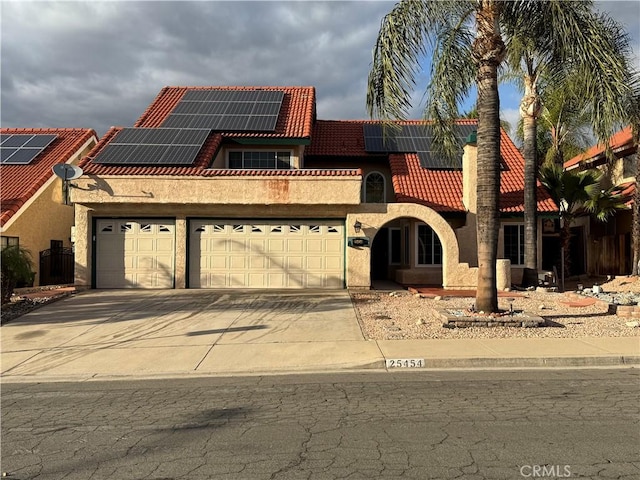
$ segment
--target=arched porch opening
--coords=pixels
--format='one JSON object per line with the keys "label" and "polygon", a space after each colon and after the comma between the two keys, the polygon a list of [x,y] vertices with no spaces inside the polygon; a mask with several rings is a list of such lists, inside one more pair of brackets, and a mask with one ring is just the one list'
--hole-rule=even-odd
{"label": "arched porch opening", "polygon": [[[363,226],[360,235],[367,236],[371,241],[371,248],[347,249],[347,287],[370,287],[372,278],[386,277],[402,284],[435,284],[450,288],[466,288],[476,285],[477,277],[477,269],[471,269],[468,264],[459,262],[459,250],[458,241],[453,229],[445,219],[432,208],[416,204],[394,203],[385,205],[383,211],[363,211],[347,215],[347,225],[352,225],[357,221]],[[433,256],[434,252],[426,254],[424,241],[430,231],[441,246],[441,254]],[[400,253],[391,248],[390,244],[398,242],[398,238],[401,245]],[[419,233],[422,224],[423,244],[418,237]],[[418,256],[422,247],[422,257]],[[431,262],[431,268],[425,263]]]}
{"label": "arched porch opening", "polygon": [[401,283],[402,277],[407,275],[407,271],[413,271],[411,277],[421,285],[441,286],[443,282],[443,252],[442,241],[435,231],[421,219],[413,217],[399,217],[383,224],[376,232],[371,244],[370,278],[371,284],[389,282]]}

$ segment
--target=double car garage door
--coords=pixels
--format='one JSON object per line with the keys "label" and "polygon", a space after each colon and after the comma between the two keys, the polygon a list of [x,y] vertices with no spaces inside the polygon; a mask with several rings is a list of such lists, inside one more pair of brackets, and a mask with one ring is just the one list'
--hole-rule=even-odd
{"label": "double car garage door", "polygon": [[[342,288],[344,284],[344,224],[338,221],[290,221],[228,220],[193,220],[189,221],[188,286],[192,288]],[[101,219],[96,221],[96,288],[170,288],[174,287],[176,241],[174,220],[119,219]]]}

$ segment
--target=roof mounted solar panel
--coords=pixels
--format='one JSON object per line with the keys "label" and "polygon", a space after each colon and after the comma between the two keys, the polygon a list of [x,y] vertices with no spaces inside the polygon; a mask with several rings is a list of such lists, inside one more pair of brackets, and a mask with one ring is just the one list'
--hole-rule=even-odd
{"label": "roof mounted solar panel", "polygon": [[209,129],[154,128],[125,128],[118,133],[94,159],[94,163],[109,165],[158,165],[162,166],[183,165],[192,165],[210,133]]}
{"label": "roof mounted solar panel", "polygon": [[[462,149],[459,156],[453,160],[445,158],[433,148],[433,134],[431,126],[427,124],[419,124],[401,125],[395,128],[390,127],[385,130],[382,124],[363,124],[365,151],[372,153],[417,153],[422,167],[430,169],[439,169],[458,170],[462,168]],[[476,125],[458,125],[454,127],[456,136],[462,145],[471,132],[476,130]]]}
{"label": "roof mounted solar panel", "polygon": [[54,134],[12,134],[6,135],[4,134],[0,136],[0,163],[5,164],[29,164],[47,147],[58,137]]}
{"label": "roof mounted solar panel", "polygon": [[262,132],[275,130],[284,95],[284,91],[270,90],[188,90],[180,101],[163,122],[162,127],[171,128],[206,128],[218,131],[258,131]]}

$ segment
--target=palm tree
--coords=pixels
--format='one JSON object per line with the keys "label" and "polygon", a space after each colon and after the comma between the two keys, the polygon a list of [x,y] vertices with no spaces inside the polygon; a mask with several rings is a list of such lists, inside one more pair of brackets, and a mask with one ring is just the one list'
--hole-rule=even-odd
{"label": "palm tree", "polygon": [[[577,72],[585,75],[595,66],[582,61],[593,56],[589,54],[589,37],[584,30],[591,32],[595,17],[591,10],[591,2],[567,2],[559,0],[535,1],[518,0],[507,2],[496,0],[402,0],[383,19],[373,53],[373,61],[368,81],[367,105],[371,116],[387,121],[406,118],[422,57],[426,54],[428,45],[432,47],[431,79],[427,87],[425,117],[434,120],[434,144],[444,154],[451,155],[457,146],[453,132],[453,122],[458,116],[458,106],[474,85],[477,91],[478,130],[477,135],[477,217],[478,271],[476,307],[489,313],[497,311],[496,266],[499,223],[500,159],[500,140],[498,72],[507,51],[502,32],[523,32],[522,38],[536,38],[536,45],[544,52],[564,52],[562,57],[574,64]],[[601,120],[600,130],[614,132],[607,123],[618,118],[607,105],[598,105],[592,114]],[[597,91],[610,87],[597,84],[607,75],[599,72],[585,78],[585,87]]]}
{"label": "palm tree", "polygon": [[[508,62],[513,75],[517,75],[524,94],[520,103],[520,115],[523,125],[523,153],[525,162],[524,213],[525,235],[524,255],[526,268],[537,269],[538,262],[537,233],[537,194],[538,161],[536,148],[538,120],[542,107],[546,85],[556,92],[555,101],[562,100],[556,94],[561,91],[573,101],[564,103],[563,107],[578,108],[578,113],[573,118],[591,124],[596,133],[608,132],[607,139],[615,127],[611,120],[627,118],[625,99],[630,93],[631,67],[629,37],[618,24],[606,16],[593,14],[590,2],[576,2],[571,9],[558,8],[551,2],[543,21],[561,25],[570,21],[584,26],[579,31],[583,34],[572,36],[571,41],[566,41],[562,34],[549,37],[544,34],[538,35],[528,29],[519,31],[518,23],[506,25],[505,32],[507,39]],[[590,70],[598,79],[600,84],[591,84],[589,88],[581,88],[579,96],[573,95],[576,84],[582,87],[589,85],[589,80],[579,76]],[[608,116],[595,115],[599,104],[608,104]],[[559,141],[564,133],[554,128],[552,140]],[[558,153],[562,152],[554,141],[552,151]],[[604,87],[601,82],[609,82]],[[545,82],[545,75],[550,81]]]}
{"label": "palm tree", "polygon": [[17,284],[21,282],[27,282],[31,280],[33,276],[33,263],[31,253],[27,250],[18,246],[8,246],[3,248],[0,253],[1,287],[1,304],[5,304],[9,302]]}
{"label": "palm tree", "polygon": [[[626,208],[623,196],[615,192],[615,186],[605,190],[601,189],[600,184],[602,173],[596,169],[579,171],[575,170],[564,170],[563,166],[554,163],[544,164],[540,171],[540,178],[541,182],[559,208],[559,213],[561,228],[560,235],[562,252],[566,252],[570,246],[571,226],[578,215],[588,213],[594,216],[599,222],[605,222],[614,215],[617,210]],[[570,271],[569,256],[564,256],[562,280]]]}

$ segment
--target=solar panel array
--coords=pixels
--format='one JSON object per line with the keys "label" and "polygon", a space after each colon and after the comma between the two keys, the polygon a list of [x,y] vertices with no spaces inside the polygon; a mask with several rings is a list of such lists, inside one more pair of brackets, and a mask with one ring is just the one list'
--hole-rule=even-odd
{"label": "solar panel array", "polygon": [[[365,151],[372,153],[382,152],[387,153],[417,153],[422,167],[430,169],[462,169],[462,148],[459,156],[454,159],[448,159],[437,153],[433,147],[433,133],[430,125],[401,125],[396,128],[388,127],[385,132],[382,124],[364,124],[363,129],[364,133]],[[455,129],[457,138],[464,144],[464,140],[477,128],[473,125],[456,125]]]}
{"label": "solar panel array", "polygon": [[93,161],[100,164],[119,165],[191,165],[194,161],[210,133],[209,129],[152,128],[151,128],[125,128],[119,132],[97,156]]}
{"label": "solar panel array", "polygon": [[220,131],[271,131],[275,130],[284,95],[284,91],[262,90],[188,90],[178,104],[163,122],[162,127],[189,128],[204,128]]}
{"label": "solar panel array", "polygon": [[52,134],[0,134],[0,163],[5,164],[28,164],[32,162],[39,153],[40,153],[56,139],[58,135]]}

